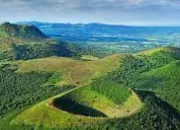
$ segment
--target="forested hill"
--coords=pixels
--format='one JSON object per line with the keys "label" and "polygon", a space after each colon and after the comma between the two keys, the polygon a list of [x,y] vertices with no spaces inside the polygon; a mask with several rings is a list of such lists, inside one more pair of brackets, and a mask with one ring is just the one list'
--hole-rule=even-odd
{"label": "forested hill", "polygon": [[35,26],[29,25],[20,25],[12,24],[8,22],[6,22],[1,25],[0,26],[0,36],[14,37],[24,39],[30,39],[34,40],[41,39],[45,39],[49,37],[47,36],[43,33],[37,28]]}
{"label": "forested hill", "polygon": [[59,40],[55,40],[50,38],[43,33],[37,28],[33,26],[29,25],[20,25],[12,24],[7,22],[0,25],[0,60],[9,60],[26,59],[24,60],[30,59],[46,57],[51,56],[60,56],[71,57],[76,55],[76,47],[72,45],[65,42],[63,42]]}

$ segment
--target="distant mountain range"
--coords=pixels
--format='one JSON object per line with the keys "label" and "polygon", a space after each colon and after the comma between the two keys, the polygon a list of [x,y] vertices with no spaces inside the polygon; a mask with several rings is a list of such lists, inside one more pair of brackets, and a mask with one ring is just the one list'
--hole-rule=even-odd
{"label": "distant mountain range", "polygon": [[132,26],[114,25],[110,25],[97,23],[85,24],[76,24],[60,23],[56,23],[36,22],[30,21],[28,22],[19,22],[16,24],[20,24],[33,25],[37,27],[41,30],[46,34],[50,36],[57,37],[118,37],[133,36],[137,36],[162,35],[170,35],[175,33],[179,33],[180,35],[180,27],[150,27]]}
{"label": "distant mountain range", "polygon": [[166,27],[160,26],[162,27],[134,26],[113,25],[101,24],[99,23],[81,24],[55,23],[38,22],[30,21],[28,22],[19,22],[16,24],[28,25],[32,25],[38,28],[45,34],[50,37],[59,39],[66,42],[78,44],[79,48],[81,46],[83,54],[87,54],[98,56],[102,56],[117,53],[135,53],[141,51],[146,50],[157,47],[167,46],[176,47],[180,47],[180,27]]}

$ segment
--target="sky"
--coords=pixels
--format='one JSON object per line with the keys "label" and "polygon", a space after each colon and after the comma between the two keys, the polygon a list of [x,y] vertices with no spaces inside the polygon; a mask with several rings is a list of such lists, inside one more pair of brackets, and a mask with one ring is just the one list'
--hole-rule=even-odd
{"label": "sky", "polygon": [[28,21],[41,21],[45,22],[68,23],[104,23],[109,24],[130,25],[139,25],[162,26],[166,25],[171,26],[175,26],[180,25],[180,0],[0,0],[0,22],[9,21],[9,22]]}

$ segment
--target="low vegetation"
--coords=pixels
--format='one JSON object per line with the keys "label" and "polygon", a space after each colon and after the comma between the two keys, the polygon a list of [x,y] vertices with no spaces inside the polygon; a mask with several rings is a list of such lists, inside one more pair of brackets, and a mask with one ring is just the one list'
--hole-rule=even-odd
{"label": "low vegetation", "polygon": [[118,67],[119,63],[123,56],[119,55],[115,55],[94,61],[90,61],[76,60],[71,58],[55,57],[44,58],[32,60],[24,61],[20,63],[19,62],[19,67],[18,72],[27,72],[36,71],[53,72],[57,72],[62,73],[63,77],[63,80],[56,83],[56,85],[62,86],[64,85],[68,85],[81,86],[86,85],[91,82],[92,82],[92,79],[97,78],[97,77],[106,75],[107,73],[112,71],[116,69]]}
{"label": "low vegetation", "polygon": [[7,114],[12,111],[19,110],[39,102],[45,99],[64,91],[68,89],[68,87],[66,88],[60,88],[50,85],[52,86],[42,86],[43,83],[47,82],[47,80],[51,77],[51,73],[42,73],[32,72],[28,73],[20,74],[15,73],[15,68],[17,68],[13,66],[8,64],[3,64],[5,65],[1,65],[0,70],[0,95],[0,118],[2,118]]}

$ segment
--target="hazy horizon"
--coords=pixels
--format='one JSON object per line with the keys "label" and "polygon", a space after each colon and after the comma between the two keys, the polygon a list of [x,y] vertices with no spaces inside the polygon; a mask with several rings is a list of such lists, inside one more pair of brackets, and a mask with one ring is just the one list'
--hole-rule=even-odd
{"label": "hazy horizon", "polygon": [[[71,22],[73,23],[69,22],[52,22],[48,21],[50,22],[46,21],[15,21],[17,22],[13,22],[11,23],[26,22],[32,22],[43,23],[47,23],[52,24],[50,23],[55,24],[74,24],[72,25],[79,24],[102,24],[106,25],[121,26],[130,26],[145,27],[180,27],[180,24],[176,25],[175,24],[173,25],[167,25],[169,24],[165,25],[160,24],[158,25],[159,24],[153,25],[142,25],[144,24],[140,25],[135,25],[131,24],[133,25],[127,24],[120,24],[116,23],[118,24],[114,23],[116,24],[110,23],[96,22],[89,22],[85,23],[81,22],[73,22],[75,23]],[[3,22],[7,22],[9,21],[5,21]]]}
{"label": "hazy horizon", "polygon": [[179,25],[131,25],[125,24],[127,25],[123,24],[119,24],[107,23],[94,22],[80,23],[76,22],[78,23],[63,22],[57,22],[43,21],[17,21],[13,22],[9,21],[0,21],[0,24],[7,23],[7,22],[13,24],[19,24],[23,23],[21,24],[26,24],[34,22],[38,23],[51,24],[64,24],[79,25],[77,24],[81,25],[80,24],[84,25],[95,24],[107,25],[112,26],[125,26],[129,27],[127,26],[132,27],[180,27],[180,23]]}

